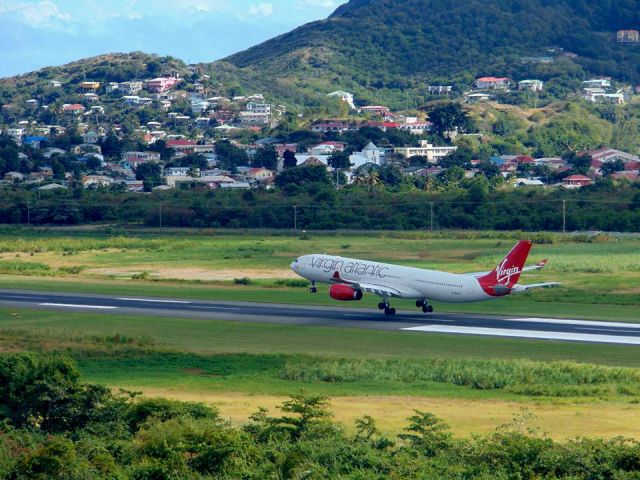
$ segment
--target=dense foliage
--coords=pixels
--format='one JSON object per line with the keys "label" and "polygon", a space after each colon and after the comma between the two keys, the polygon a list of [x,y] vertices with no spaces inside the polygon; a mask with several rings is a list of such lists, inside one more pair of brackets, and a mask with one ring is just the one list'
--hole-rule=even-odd
{"label": "dense foliage", "polygon": [[[232,56],[215,66],[220,74],[240,78],[245,85],[272,92],[297,103],[313,90],[331,92],[338,85],[364,98],[385,98],[390,101],[405,102],[410,92],[412,98],[427,97],[426,86],[430,84],[454,85],[458,91],[468,88],[475,77],[489,75],[553,80],[550,87],[558,93],[576,86],[570,82],[591,75],[608,75],[621,80],[638,83],[640,79],[640,49],[616,43],[615,32],[619,29],[639,28],[640,22],[640,5],[637,0],[610,2],[561,0],[556,2],[519,0],[464,1],[444,0],[353,0],[341,7],[327,20],[315,22]],[[523,62],[522,57],[556,57],[552,63]],[[563,50],[578,55],[571,59],[560,56]]]}
{"label": "dense foliage", "polygon": [[222,421],[215,410],[204,405],[157,400],[136,400],[134,394],[116,395],[106,388],[79,383],[76,365],[67,357],[15,354],[0,356],[0,375],[3,387],[0,404],[0,477],[10,479],[178,479],[389,479],[514,479],[534,478],[557,479],[637,479],[640,468],[640,443],[621,438],[611,440],[579,439],[560,444],[531,430],[526,412],[517,415],[512,423],[499,427],[494,433],[465,439],[453,438],[447,425],[431,413],[418,411],[408,419],[405,432],[394,439],[382,435],[369,415],[356,421],[354,434],[345,433],[344,427],[332,421],[327,398],[296,393],[280,407],[282,414],[274,416],[265,409],[259,409],[244,427],[234,427]]}
{"label": "dense foliage", "polygon": [[[293,228],[296,214],[298,228],[313,229],[375,229],[408,230],[424,229],[435,228],[512,230],[563,230],[563,201],[565,201],[566,230],[640,231],[640,184],[615,184],[610,179],[578,191],[531,189],[500,189],[483,177],[466,180],[460,167],[451,167],[441,179],[424,181],[420,188],[394,167],[385,167],[378,172],[361,175],[362,182],[336,190],[332,180],[322,167],[298,167],[288,170],[278,177],[279,189],[245,191],[203,190],[156,192],[150,195],[129,194],[117,189],[73,190],[60,192],[34,192],[5,188],[0,206],[0,223],[69,225],[101,222],[143,224],[150,226],[253,228]],[[381,178],[391,186],[380,185]]]}

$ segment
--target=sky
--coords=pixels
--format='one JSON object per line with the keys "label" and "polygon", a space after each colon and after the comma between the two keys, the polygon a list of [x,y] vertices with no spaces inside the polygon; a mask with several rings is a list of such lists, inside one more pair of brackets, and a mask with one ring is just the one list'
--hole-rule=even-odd
{"label": "sky", "polygon": [[10,76],[106,53],[139,51],[173,56],[190,63],[210,62],[247,48],[308,22],[325,18],[347,0],[87,0],[0,0],[0,77]]}

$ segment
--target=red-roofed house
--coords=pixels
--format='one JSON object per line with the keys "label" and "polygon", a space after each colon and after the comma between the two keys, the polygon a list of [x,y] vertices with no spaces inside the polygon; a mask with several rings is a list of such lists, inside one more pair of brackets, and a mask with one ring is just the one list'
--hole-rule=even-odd
{"label": "red-roofed house", "polygon": [[481,89],[505,89],[509,87],[510,83],[510,79],[503,77],[483,77],[476,79],[475,84],[476,88]]}
{"label": "red-roofed house", "polygon": [[567,188],[579,188],[579,187],[592,185],[593,183],[592,179],[586,176],[582,175],[570,175],[570,176],[563,178],[563,186]]}
{"label": "red-roofed house", "polygon": [[251,183],[258,182],[263,182],[268,180],[274,177],[274,172],[270,170],[263,168],[252,168],[246,172],[246,176],[247,180]]}
{"label": "red-roofed house", "polygon": [[390,112],[390,108],[383,106],[365,106],[360,108],[362,112],[375,114],[383,116]]}
{"label": "red-roofed house", "polygon": [[523,155],[521,156],[517,156],[515,159],[516,162],[520,164],[535,164],[535,160],[531,157],[529,156]]}
{"label": "red-roofed house", "polygon": [[329,123],[323,123],[312,125],[311,129],[314,132],[320,132],[325,133],[332,132],[341,133],[345,132],[349,130],[349,126],[342,122],[331,122]]}
{"label": "red-roofed house", "polygon": [[85,109],[84,105],[78,104],[64,104],[62,108],[62,110],[65,114],[80,115],[84,113]]}
{"label": "red-roofed house", "polygon": [[611,175],[612,178],[618,180],[624,179],[628,180],[632,182],[638,181],[640,176],[638,171],[634,171],[625,171],[617,172]]}
{"label": "red-roofed house", "polygon": [[298,144],[296,143],[291,143],[289,144],[276,144],[274,147],[278,156],[279,157],[283,157],[284,153],[288,150],[292,152],[293,153],[297,152]]}

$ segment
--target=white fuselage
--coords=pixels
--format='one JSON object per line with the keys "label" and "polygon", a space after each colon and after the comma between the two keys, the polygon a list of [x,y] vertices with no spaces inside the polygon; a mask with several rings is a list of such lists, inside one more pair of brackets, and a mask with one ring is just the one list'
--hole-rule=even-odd
{"label": "white fuselage", "polygon": [[336,283],[334,277],[337,271],[339,278],[347,283],[369,284],[382,286],[399,291],[398,298],[417,299],[424,299],[455,303],[474,302],[496,298],[486,294],[474,276],[464,275],[402,266],[321,254],[311,254],[300,257],[290,265],[293,271],[299,275],[313,282],[332,284]]}

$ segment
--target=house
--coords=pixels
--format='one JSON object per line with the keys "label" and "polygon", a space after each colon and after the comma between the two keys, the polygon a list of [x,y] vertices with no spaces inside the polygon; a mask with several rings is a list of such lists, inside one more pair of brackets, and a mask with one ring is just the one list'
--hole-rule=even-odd
{"label": "house", "polygon": [[246,110],[250,112],[257,113],[261,113],[270,114],[272,113],[270,104],[264,103],[250,102],[246,104]]}
{"label": "house", "polygon": [[544,82],[540,80],[530,79],[526,79],[528,80],[523,80],[518,82],[518,90],[527,90],[535,92],[542,91],[544,86]]}
{"label": "house", "polygon": [[81,115],[85,112],[85,108],[83,105],[79,104],[64,104],[62,108],[63,113],[73,115]]}
{"label": "house", "polygon": [[150,91],[156,93],[163,93],[169,90],[179,83],[181,81],[177,78],[169,77],[161,77],[146,81],[146,88]]}
{"label": "house", "polygon": [[640,43],[640,32],[637,30],[618,30],[617,33],[617,43]]}
{"label": "house", "polygon": [[281,144],[278,144],[274,145],[274,147],[278,157],[283,157],[285,152],[288,151],[293,152],[291,153],[296,153],[298,148],[298,144],[296,143],[285,143]]}
{"label": "house", "polygon": [[69,189],[65,186],[56,183],[52,183],[50,184],[44,185],[38,188],[39,191],[48,191],[63,190],[67,190]]}
{"label": "house", "polygon": [[610,176],[615,180],[627,180],[631,182],[636,182],[640,180],[640,175],[638,170],[629,171],[629,170],[614,173]]}
{"label": "house", "polygon": [[252,168],[245,175],[249,183],[263,182],[272,179],[274,176],[274,172],[270,170],[263,168]]}
{"label": "house", "polygon": [[512,182],[515,187],[540,187],[544,186],[544,184],[541,180],[535,179],[519,178],[515,178]]}
{"label": "house", "polygon": [[337,151],[343,151],[346,147],[346,143],[342,142],[331,141],[327,141],[312,147],[308,151],[309,154],[315,156],[321,156],[330,155]]}
{"label": "house", "polygon": [[60,88],[62,85],[63,84],[59,81],[55,80],[51,80],[49,83],[52,88]]}
{"label": "house", "polygon": [[611,80],[608,78],[595,78],[597,79],[592,79],[581,82],[584,88],[599,88],[606,89],[611,87]]}
{"label": "house", "polygon": [[591,157],[593,161],[610,162],[619,160],[624,163],[631,162],[636,163],[640,162],[640,157],[635,155],[611,148],[601,148],[601,149],[585,151],[577,153],[580,156],[587,155]]}
{"label": "house", "polygon": [[428,90],[429,94],[434,95],[449,95],[452,91],[453,86],[434,85],[430,85],[429,87],[428,85]]}
{"label": "house", "polygon": [[354,102],[354,95],[348,92],[339,90],[328,94],[327,96],[330,97],[338,97],[342,102],[347,103],[351,109],[355,110],[356,108]]}
{"label": "house", "polygon": [[111,186],[114,182],[113,178],[102,175],[87,175],[82,177],[82,184],[84,188],[89,188],[94,186],[101,187]]}
{"label": "house", "polygon": [[269,125],[271,120],[271,113],[263,113],[248,111],[244,111],[240,112],[238,117],[239,123],[242,128],[257,127],[263,127]]}
{"label": "house", "polygon": [[100,82],[90,81],[85,81],[81,83],[81,87],[83,91],[97,91],[100,87],[101,86]]}
{"label": "house", "polygon": [[18,142],[21,142],[22,138],[24,135],[26,131],[24,128],[9,128],[6,130],[6,134],[11,137]]}
{"label": "house", "polygon": [[328,133],[332,132],[337,133],[344,133],[350,129],[348,125],[342,122],[329,122],[327,123],[323,123],[315,124],[311,126],[311,130],[314,132]]}
{"label": "house", "polygon": [[25,104],[26,102],[27,107],[32,108],[37,108],[39,103],[37,99],[28,99],[30,100],[26,100]]}
{"label": "house", "polygon": [[23,174],[19,172],[12,171],[5,173],[4,178],[5,181],[11,182],[15,182],[24,180],[24,174]]}
{"label": "house", "polygon": [[94,130],[88,132],[83,135],[83,142],[87,144],[95,144],[99,143],[100,139],[100,137]]}
{"label": "house", "polygon": [[196,177],[200,177],[200,168],[180,167],[173,167],[165,169],[165,177],[190,177],[189,173],[193,173]]}
{"label": "house", "polygon": [[122,154],[122,161],[127,163],[132,167],[130,168],[136,169],[139,165],[144,163],[153,162],[157,163],[161,161],[161,156],[159,152],[143,151],[130,151]]}
{"label": "house", "polygon": [[95,102],[99,100],[99,96],[95,93],[86,93],[83,95],[86,101],[91,102]]}
{"label": "house", "polygon": [[487,89],[507,89],[510,84],[510,79],[503,77],[482,77],[477,79],[474,83],[475,87],[482,90]]}
{"label": "house", "polygon": [[407,159],[414,156],[419,156],[426,157],[429,163],[437,163],[442,158],[457,150],[457,147],[437,146],[432,145],[425,140],[421,140],[419,147],[398,147],[394,149],[394,152],[401,155]]}
{"label": "house", "polygon": [[579,188],[585,186],[589,186],[593,184],[593,180],[587,176],[581,175],[571,175],[562,179],[563,186],[566,188]]}
{"label": "house", "polygon": [[483,93],[473,93],[465,95],[465,102],[471,104],[479,103],[489,101],[492,97],[491,95]]}
{"label": "house", "polygon": [[411,133],[415,135],[421,135],[425,133],[430,131],[432,127],[432,123],[428,122],[417,122],[413,123],[409,123],[403,124],[398,127],[399,130],[409,131]]}
{"label": "house", "polygon": [[370,113],[370,114],[383,116],[389,113],[390,111],[391,110],[387,107],[383,106],[364,106],[359,108],[359,110],[364,113]]}
{"label": "house", "polygon": [[39,150],[41,146],[42,143],[48,142],[48,137],[42,136],[25,136],[22,141],[23,145],[28,146],[29,146],[34,149]]}

